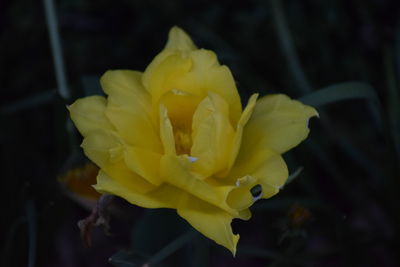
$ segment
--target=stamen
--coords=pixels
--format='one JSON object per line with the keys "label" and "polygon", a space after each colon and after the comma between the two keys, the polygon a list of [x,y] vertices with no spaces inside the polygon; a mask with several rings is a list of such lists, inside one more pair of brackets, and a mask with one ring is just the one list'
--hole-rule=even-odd
{"label": "stamen", "polygon": [[190,154],[190,150],[192,145],[192,142],[190,134],[187,132],[178,128],[179,129],[175,129],[174,133],[175,143],[176,150],[178,155],[186,154]]}
{"label": "stamen", "polygon": [[181,90],[174,88],[171,90],[173,94],[178,95],[187,95],[189,94]]}

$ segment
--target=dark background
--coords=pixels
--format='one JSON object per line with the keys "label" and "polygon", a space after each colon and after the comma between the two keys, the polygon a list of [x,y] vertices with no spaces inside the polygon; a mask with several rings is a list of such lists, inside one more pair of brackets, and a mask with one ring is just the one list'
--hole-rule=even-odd
{"label": "dark background", "polygon": [[[198,46],[216,51],[221,62],[231,68],[244,102],[253,91],[263,94],[282,92],[296,99],[319,89],[349,81],[358,81],[371,85],[380,103],[365,99],[349,99],[318,107],[321,117],[310,122],[311,132],[308,140],[285,156],[291,173],[301,166],[305,169],[293,182],[272,199],[260,201],[254,207],[253,217],[249,222],[233,221],[234,231],[242,234],[235,260],[229,252],[198,236],[162,262],[167,266],[398,266],[399,255],[395,248],[400,224],[398,203],[400,186],[399,163],[400,103],[398,82],[400,77],[400,15],[397,1],[383,0],[355,0],[319,1],[315,0],[249,1],[96,1],[60,0],[55,2],[69,89],[72,94],[71,99],[63,99],[58,95],[43,3],[39,1],[0,1],[0,115],[2,223],[1,266],[111,266],[107,259],[122,248],[127,251],[115,257],[132,262],[151,256],[176,238],[187,225],[169,211],[149,211],[128,205],[121,200],[114,200],[120,212],[111,218],[111,236],[106,236],[101,229],[95,229],[92,248],[83,248],[76,222],[90,213],[65,195],[56,178],[72,166],[73,142],[66,128],[68,115],[65,106],[78,97],[99,92],[98,78],[108,69],[128,69],[143,70],[164,45],[170,28],[176,24],[186,30]],[[113,262],[118,266],[137,266],[123,264]]]}

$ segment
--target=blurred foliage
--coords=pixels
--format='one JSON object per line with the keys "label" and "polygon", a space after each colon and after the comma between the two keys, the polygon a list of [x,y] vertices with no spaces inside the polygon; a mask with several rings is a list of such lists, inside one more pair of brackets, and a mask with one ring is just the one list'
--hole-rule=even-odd
{"label": "blurred foliage", "polygon": [[[400,109],[399,89],[400,69],[400,11],[396,0],[356,0],[318,1],[314,0],[186,1],[125,0],[105,1],[58,0],[56,6],[71,99],[66,101],[56,94],[56,83],[43,3],[35,1],[0,1],[0,79],[1,83],[0,114],[2,129],[0,133],[2,174],[3,216],[1,266],[58,266],[62,267],[97,266],[138,266],[149,261],[162,266],[397,266],[400,262],[396,247],[400,223],[398,208],[399,197]],[[107,236],[99,229],[94,229],[92,248],[83,248],[76,222],[89,214],[87,210],[69,198],[58,184],[57,177],[73,167],[68,159],[76,156],[79,142],[77,135],[71,138],[66,105],[78,97],[99,92],[98,77],[109,69],[143,69],[163,47],[169,28],[176,24],[188,31],[199,46],[216,51],[221,62],[231,68],[244,101],[253,92],[270,93],[281,92],[319,106],[320,118],[310,121],[311,134],[307,142],[285,155],[290,171],[298,176],[278,195],[269,200],[259,201],[253,208],[253,217],[249,222],[233,221],[233,228],[241,234],[237,257],[233,258],[228,252],[200,236],[189,232],[190,227],[169,211],[159,210],[146,211],[118,200],[112,205],[111,236]]]}

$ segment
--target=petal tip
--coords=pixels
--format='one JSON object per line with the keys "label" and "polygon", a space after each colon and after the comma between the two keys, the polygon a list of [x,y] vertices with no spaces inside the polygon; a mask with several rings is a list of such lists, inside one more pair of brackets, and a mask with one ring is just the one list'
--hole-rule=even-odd
{"label": "petal tip", "polygon": [[233,236],[233,243],[231,248],[228,248],[231,252],[234,258],[235,257],[236,257],[237,248],[237,244],[240,238],[240,235],[238,234],[234,235]]}
{"label": "petal tip", "polygon": [[319,112],[314,108],[314,113],[313,117],[321,118],[320,117]]}
{"label": "petal tip", "polygon": [[311,109],[310,114],[307,121],[307,128],[309,128],[309,122],[311,118],[316,117],[317,117],[319,120],[320,116],[317,110],[314,108],[310,106],[307,106]]}
{"label": "petal tip", "polygon": [[175,49],[184,51],[185,50],[190,51],[196,49],[196,47],[193,42],[191,38],[189,36],[184,30],[177,26],[173,26],[169,31],[168,40],[166,45],[166,49]]}

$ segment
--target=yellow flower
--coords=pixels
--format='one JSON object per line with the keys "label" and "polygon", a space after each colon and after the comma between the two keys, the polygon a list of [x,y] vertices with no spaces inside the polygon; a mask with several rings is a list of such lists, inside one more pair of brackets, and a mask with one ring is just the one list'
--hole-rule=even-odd
{"label": "yellow flower", "polygon": [[257,100],[258,94],[252,95],[244,111],[230,69],[220,64],[212,51],[197,48],[187,34],[176,26],[170,30],[168,41],[163,51],[157,55],[144,72],[125,70],[108,71],[101,77],[101,86],[108,97],[92,96],[78,100],[69,107],[72,119],[84,138],[82,145],[85,154],[101,168],[94,188],[100,192],[117,195],[136,205],[148,208],[173,208],[198,231],[235,254],[239,235],[232,234],[231,221],[235,218],[247,220],[252,216],[248,208],[259,198],[269,198],[277,193],[284,184],[288,176],[288,170],[281,155],[304,140],[309,132],[308,119],[318,114],[314,109],[284,95],[270,95]]}

